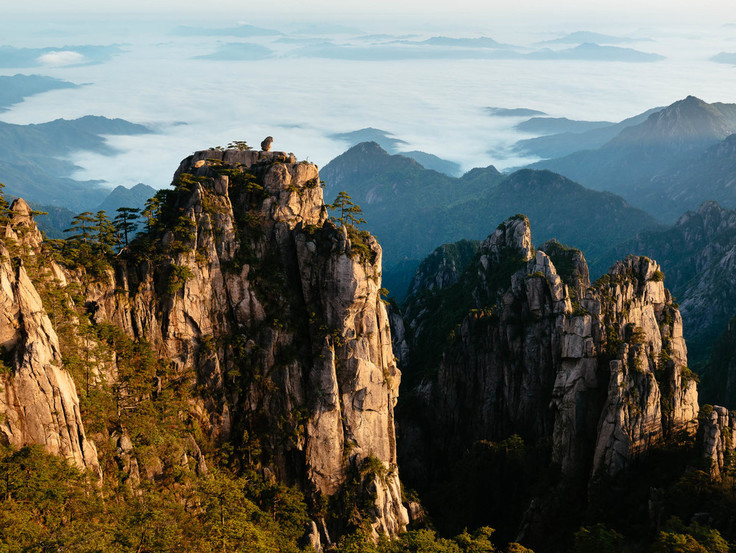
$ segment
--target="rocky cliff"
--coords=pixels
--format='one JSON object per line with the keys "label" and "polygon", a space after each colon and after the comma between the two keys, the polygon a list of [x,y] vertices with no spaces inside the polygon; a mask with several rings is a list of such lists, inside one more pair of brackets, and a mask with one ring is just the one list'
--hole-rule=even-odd
{"label": "rocky cliff", "polygon": [[736,426],[736,412],[730,411],[724,407],[705,405],[701,411],[700,416],[701,421],[700,430],[702,450],[702,456],[711,477],[718,480],[728,475],[732,477],[735,466],[734,462],[736,453],[736,443],[734,433]]}
{"label": "rocky cliff", "polygon": [[[0,345],[3,355],[0,383],[0,443],[17,447],[33,444],[43,445],[47,451],[67,458],[81,468],[88,468],[100,472],[95,446],[86,436],[76,386],[69,373],[64,370],[58,336],[44,308],[38,291],[29,277],[26,266],[38,253],[43,238],[32,220],[31,210],[24,200],[13,201],[0,243],[0,303],[2,310],[0,321]],[[62,273],[58,265],[46,267],[46,277]]]}
{"label": "rocky cliff", "polygon": [[[585,376],[585,359],[596,358],[597,368],[608,381],[607,393],[598,422],[596,445],[593,460],[593,472],[604,471],[611,475],[615,474],[641,455],[681,432],[692,435],[696,431],[698,411],[696,377],[687,366],[687,353],[682,331],[682,319],[662,281],[663,276],[657,263],[647,258],[630,257],[613,265],[609,273],[580,302],[581,308],[589,313],[574,317],[564,339],[568,348],[562,356],[577,361],[568,374],[557,376],[554,406],[572,415],[580,388],[578,383],[571,385],[575,379]],[[576,427],[561,421],[558,416],[555,428]],[[586,352],[577,347],[582,340],[586,345]],[[558,440],[553,440],[554,448],[558,447]],[[565,467],[565,455],[560,458]]]}
{"label": "rocky cliff", "polygon": [[[191,383],[193,394],[184,401],[186,417],[202,435],[197,439],[231,446],[242,463],[302,487],[311,499],[323,543],[354,521],[350,511],[327,517],[318,505],[363,497],[361,518],[370,522],[373,534],[397,535],[408,522],[397,471],[393,413],[401,375],[393,358],[387,312],[381,298],[381,247],[368,233],[335,224],[327,217],[317,167],[280,152],[207,150],[186,158],[174,175],[174,188],[157,194],[147,215],[147,230],[106,269],[97,272],[69,266],[62,277],[80,287],[85,309],[94,329],[120,329],[134,344],[144,344],[166,365],[136,389],[120,379],[120,350],[94,371],[98,380],[118,380],[122,401],[156,397],[165,382]],[[2,277],[7,325],[2,338],[19,360],[5,392],[8,441],[44,443],[88,466],[97,466],[92,444],[85,439],[72,381],[59,367],[59,354],[51,324],[25,282],[23,269],[5,258]],[[115,442],[117,464],[137,473],[138,465],[155,477],[166,463],[137,448],[123,432],[98,431],[96,439]],[[43,409],[66,421],[62,430],[73,438],[63,440],[39,434],[49,417]],[[25,370],[33,386],[50,389],[43,399],[57,404],[28,409],[39,393],[27,390]],[[199,471],[204,465],[197,443],[184,440],[182,459],[196,457]],[[112,330],[107,334],[110,345],[123,342]],[[26,420],[15,421],[16,413],[26,413]]]}
{"label": "rocky cliff", "polygon": [[[413,329],[411,348],[426,349],[439,339],[425,330],[451,302],[457,305],[458,320],[447,321],[441,347],[434,350],[436,375],[427,370],[412,391],[415,414],[409,413],[401,421],[407,447],[423,452],[419,461],[401,458],[405,473],[423,474],[426,482],[453,465],[471,445],[483,440],[498,442],[518,433],[528,444],[547,444],[551,462],[559,468],[562,486],[583,487],[601,477],[614,477],[646,453],[681,432],[690,435],[696,432],[698,408],[695,377],[688,367],[680,313],[663,284],[663,276],[656,262],[644,257],[630,257],[616,263],[604,277],[591,286],[583,254],[551,241],[534,250],[528,220],[521,215],[504,222],[481,246],[479,252],[456,282],[438,291],[435,279],[427,279],[435,288],[410,297],[405,311],[407,328]],[[407,370],[409,382],[417,379],[417,364]]]}
{"label": "rocky cliff", "polygon": [[702,204],[697,211],[690,211],[682,215],[673,227],[663,232],[643,232],[634,240],[621,245],[609,258],[631,252],[657,259],[667,277],[667,286],[679,300],[690,352],[691,363],[699,367],[703,378],[701,394],[706,402],[733,406],[736,399],[736,392],[717,369],[703,366],[707,361],[716,340],[736,311],[736,215],[736,211],[725,209],[714,202],[709,201]]}

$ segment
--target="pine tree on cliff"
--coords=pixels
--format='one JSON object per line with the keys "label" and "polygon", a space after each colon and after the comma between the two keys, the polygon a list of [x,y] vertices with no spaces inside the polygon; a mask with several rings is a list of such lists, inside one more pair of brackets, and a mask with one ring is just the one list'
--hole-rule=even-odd
{"label": "pine tree on cliff", "polygon": [[114,225],[110,220],[105,211],[98,211],[94,219],[94,226],[92,230],[96,233],[96,238],[100,249],[103,253],[108,254],[112,252],[112,248],[117,245],[118,240],[116,234],[116,230]]}
{"label": "pine tree on cliff", "polygon": [[70,228],[64,230],[64,232],[76,233],[67,237],[67,241],[80,241],[86,244],[93,239],[94,224],[96,220],[94,216],[91,212],[83,212],[74,217]]}
{"label": "pine tree on cliff", "polygon": [[116,210],[118,214],[114,220],[117,231],[122,234],[123,238],[124,246],[127,247],[129,243],[129,234],[134,232],[138,226],[136,222],[139,218],[140,208],[121,207]]}
{"label": "pine tree on cliff", "polygon": [[165,198],[161,191],[155,195],[147,200],[146,200],[144,208],[141,214],[146,221],[146,232],[150,233],[152,230],[160,214],[160,212],[165,202]]}
{"label": "pine tree on cliff", "polygon": [[352,199],[348,193],[344,191],[340,191],[333,204],[329,204],[327,207],[333,211],[339,211],[339,217],[333,218],[342,225],[351,225],[355,227],[366,223],[365,219],[361,218],[362,210],[359,206],[353,203]]}
{"label": "pine tree on cliff", "polygon": [[3,190],[6,186],[2,183],[0,183],[0,224],[4,224],[8,222],[10,213],[9,205],[7,201],[4,196]]}

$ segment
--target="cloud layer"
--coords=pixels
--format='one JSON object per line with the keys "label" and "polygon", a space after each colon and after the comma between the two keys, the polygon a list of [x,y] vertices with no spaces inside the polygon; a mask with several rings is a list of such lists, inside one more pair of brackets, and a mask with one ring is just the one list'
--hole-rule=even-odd
{"label": "cloud layer", "polygon": [[[120,117],[156,128],[159,134],[131,137],[110,137],[110,144],[122,153],[114,157],[83,153],[73,156],[81,178],[104,179],[113,185],[143,182],[156,187],[166,186],[181,159],[195,150],[243,139],[256,146],[267,135],[275,136],[274,147],[324,165],[347,147],[334,135],[368,127],[383,129],[406,143],[401,149],[423,151],[460,164],[465,169],[492,164],[504,168],[531,161],[512,149],[517,140],[533,136],[514,127],[530,117],[522,112],[487,112],[488,105],[504,109],[527,108],[570,119],[616,121],[693,94],[709,101],[734,101],[734,71],[730,65],[714,63],[708,59],[725,48],[736,50],[727,28],[696,33],[626,29],[607,36],[641,36],[627,48],[563,45],[542,51],[537,43],[567,35],[542,29],[517,35],[504,28],[505,34],[461,34],[437,42],[438,34],[410,28],[396,35],[346,34],[343,28],[330,35],[299,34],[282,29],[261,34],[248,26],[239,42],[238,27],[213,26],[188,35],[176,24],[155,24],[138,34],[127,31],[125,46],[53,47],[43,33],[34,35],[36,44],[14,47],[16,51],[35,52],[28,64],[40,65],[48,75],[87,86],[32,96],[3,114],[4,120],[17,123],[36,123],[60,117],[74,118],[89,114]],[[72,44],[70,36],[87,43],[124,42],[114,29],[98,26],[90,36],[70,26],[67,36],[57,37],[57,44]],[[303,49],[305,42],[331,52],[400,52],[372,61],[342,56],[323,57]],[[651,63],[633,63],[625,57],[638,49],[667,58]],[[616,53],[616,60],[601,61],[601,54]],[[77,56],[89,61],[94,53],[100,63],[91,66]],[[405,52],[422,52],[412,58]]]}
{"label": "cloud layer", "polygon": [[53,51],[43,54],[38,57],[38,61],[41,65],[56,66],[74,65],[83,63],[87,60],[83,55],[78,52],[69,50],[63,50],[61,51]]}

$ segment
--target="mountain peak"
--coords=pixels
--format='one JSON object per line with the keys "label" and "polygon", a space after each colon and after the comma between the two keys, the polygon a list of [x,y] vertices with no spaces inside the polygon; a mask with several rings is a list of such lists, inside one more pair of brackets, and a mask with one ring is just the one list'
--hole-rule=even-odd
{"label": "mountain peak", "polygon": [[472,169],[468,171],[460,177],[463,180],[470,180],[487,177],[492,177],[496,178],[502,175],[494,165],[489,165],[486,167],[477,167]]}
{"label": "mountain peak", "polygon": [[108,213],[115,213],[118,208],[123,207],[129,207],[143,209],[147,200],[156,194],[156,189],[143,183],[139,183],[130,188],[121,185],[116,186],[96,209],[99,211],[105,211]]}
{"label": "mountain peak", "polygon": [[702,216],[706,216],[716,212],[720,214],[725,211],[717,202],[712,200],[705,201],[698,209],[697,213]]}
{"label": "mountain peak", "polygon": [[713,236],[726,230],[736,229],[736,210],[731,210],[724,208],[715,200],[709,200],[704,202],[698,207],[697,211],[688,211],[679,218],[674,228],[685,233],[686,238],[684,242],[691,242],[694,240],[692,232],[706,236]]}
{"label": "mountain peak", "polygon": [[518,253],[525,262],[533,257],[533,249],[531,237],[531,229],[529,220],[525,215],[517,214],[503,221],[492,234],[481,243],[481,251],[484,255],[480,258],[483,263],[483,257],[488,256],[496,263],[500,262],[504,252],[511,250]]}
{"label": "mountain peak", "polygon": [[504,183],[504,187],[522,188],[527,189],[546,190],[572,187],[573,188],[582,188],[582,186],[555,172],[548,170],[520,169],[510,175]]}
{"label": "mountain peak", "polygon": [[730,157],[736,154],[736,133],[728,135],[721,143],[720,143],[710,149],[707,153],[714,154],[720,156],[726,156]]}
{"label": "mountain peak", "polygon": [[362,142],[350,148],[347,152],[351,152],[367,154],[380,155],[391,155],[375,141],[365,141],[367,142]]}
{"label": "mountain peak", "polygon": [[722,140],[736,132],[736,104],[713,103],[709,104],[694,96],[690,95],[653,114],[639,125],[625,129],[608,144],[618,146],[627,146],[635,144],[637,148],[649,145],[660,145],[671,150],[683,151],[703,148]]}
{"label": "mountain peak", "polygon": [[22,217],[29,217],[32,215],[32,211],[30,207],[26,201],[21,198],[17,198],[12,202],[11,209],[14,215]]}
{"label": "mountain peak", "polygon": [[[339,182],[345,173],[358,173],[368,171],[372,174],[380,168],[392,167],[396,169],[419,171],[425,171],[424,167],[418,162],[402,155],[393,155],[386,151],[381,145],[374,141],[367,141],[355,145],[329,163],[323,171],[327,177],[330,185],[340,186]],[[331,170],[340,165],[339,175],[331,175]]]}
{"label": "mountain peak", "polygon": [[43,238],[33,218],[33,210],[25,200],[21,198],[16,198],[10,206],[10,224],[6,231],[6,236],[11,236],[21,247],[27,251],[35,251],[42,244]]}
{"label": "mountain peak", "polygon": [[687,97],[682,100],[675,102],[672,106],[679,104],[689,104],[694,105],[705,106],[709,104],[700,99],[692,95],[688,95]]}

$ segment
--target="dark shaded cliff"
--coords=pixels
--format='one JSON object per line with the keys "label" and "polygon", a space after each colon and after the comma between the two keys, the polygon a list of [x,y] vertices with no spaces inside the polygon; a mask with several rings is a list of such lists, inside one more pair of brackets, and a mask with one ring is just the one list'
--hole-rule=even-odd
{"label": "dark shaded cliff", "polygon": [[[481,443],[500,443],[508,451],[522,452],[508,440],[516,435],[527,445],[540,474],[518,472],[507,461],[505,478],[520,478],[518,494],[527,500],[518,504],[515,522],[524,537],[541,548],[539,540],[567,500],[582,509],[600,479],[612,479],[661,446],[681,435],[695,435],[698,410],[695,375],[689,370],[680,314],[665,287],[659,265],[645,257],[630,257],[615,264],[605,276],[591,286],[583,254],[551,242],[533,250],[528,219],[517,216],[502,223],[481,245],[477,255],[457,277],[437,280],[428,275],[414,282],[412,295],[407,300],[404,320],[411,357],[405,374],[412,387],[400,411],[401,441],[400,459],[406,481],[422,490],[442,486],[442,480],[454,479]],[[498,459],[498,451],[489,458]]]}

